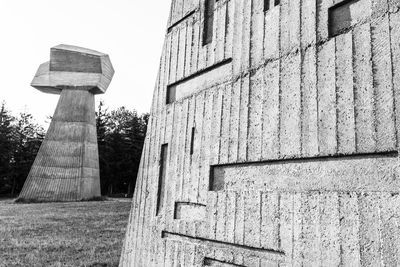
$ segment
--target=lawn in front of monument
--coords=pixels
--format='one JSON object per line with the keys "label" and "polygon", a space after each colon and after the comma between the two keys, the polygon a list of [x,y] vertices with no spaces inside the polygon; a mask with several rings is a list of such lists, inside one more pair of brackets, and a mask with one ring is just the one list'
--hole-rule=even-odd
{"label": "lawn in front of monument", "polygon": [[67,203],[14,204],[11,200],[0,200],[0,266],[112,266],[118,266],[119,258],[121,251],[130,209],[130,200],[116,200],[93,202]]}

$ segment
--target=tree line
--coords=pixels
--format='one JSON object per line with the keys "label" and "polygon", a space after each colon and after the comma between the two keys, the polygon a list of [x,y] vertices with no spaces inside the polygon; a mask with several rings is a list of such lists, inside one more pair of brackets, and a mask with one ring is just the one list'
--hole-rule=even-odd
{"label": "tree line", "polygon": [[[104,103],[100,102],[96,114],[97,136],[98,140],[100,171],[100,178],[102,195],[113,196],[132,196],[135,184],[142,150],[146,133],[149,114],[139,114],[134,110],[130,110],[124,107],[111,110],[105,107]],[[7,107],[4,101],[0,108],[0,196],[9,196],[14,197],[18,195],[21,190],[40,147],[45,135],[45,131],[43,127],[37,123],[32,115],[27,112],[22,112],[15,117]]]}

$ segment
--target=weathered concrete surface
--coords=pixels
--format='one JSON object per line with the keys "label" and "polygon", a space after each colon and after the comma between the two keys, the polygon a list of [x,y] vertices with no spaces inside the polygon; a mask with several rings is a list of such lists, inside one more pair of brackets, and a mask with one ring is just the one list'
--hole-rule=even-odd
{"label": "weathered concrete surface", "polygon": [[[212,43],[202,47],[202,15],[204,11],[205,0],[173,0],[168,31],[166,36],[144,149],[120,266],[131,266],[394,266],[400,265],[400,195],[398,147],[399,136],[400,34],[400,2],[392,0],[355,0],[347,14],[336,11],[347,19],[343,25],[334,25],[335,34],[330,33],[329,8],[339,4],[342,0],[284,0],[277,6],[270,0],[270,10],[263,12],[263,0],[221,0],[216,2],[214,14],[214,34]],[[156,217],[160,150],[162,144],[168,144],[167,176],[162,186],[164,207]],[[175,84],[177,99],[166,105],[167,87]],[[203,71],[231,58],[231,63],[210,72]]]}
{"label": "weathered concrete surface", "polygon": [[229,190],[239,191],[244,188],[248,190],[297,192],[319,191],[360,192],[374,192],[378,187],[380,192],[397,193],[400,187],[398,152],[385,155],[365,155],[333,158],[329,157],[323,158],[315,158],[296,160],[281,160],[275,161],[213,166],[211,176],[210,190],[214,191]]}
{"label": "weathered concrete surface", "polygon": [[78,47],[63,45],[51,48],[51,55],[50,62],[41,65],[32,83],[33,87],[48,93],[60,93],[60,98],[49,128],[19,198],[28,201],[77,201],[101,196],[100,187],[99,164],[95,116],[95,105],[94,94],[105,92],[110,82],[114,72],[108,56],[99,52]]}

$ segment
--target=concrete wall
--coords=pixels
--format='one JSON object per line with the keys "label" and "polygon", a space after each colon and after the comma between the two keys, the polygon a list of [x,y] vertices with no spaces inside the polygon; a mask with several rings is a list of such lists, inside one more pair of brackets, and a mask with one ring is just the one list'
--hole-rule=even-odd
{"label": "concrete wall", "polygon": [[[398,144],[399,139],[400,33],[400,2],[393,0],[360,0],[359,12],[369,15],[357,20],[348,30],[334,37],[329,36],[328,9],[341,1],[335,0],[281,0],[281,4],[263,13],[263,0],[219,0],[216,4],[213,43],[203,47],[201,42],[204,0],[173,0],[172,7],[164,47],[154,94],[150,120],[120,266],[339,266],[400,266],[400,202]],[[169,150],[165,187],[158,186],[160,146],[167,143]],[[217,85],[209,73],[201,71],[231,58],[230,67]],[[185,90],[180,99],[166,106],[167,85],[180,83]],[[163,190],[165,203],[156,217],[156,206],[159,190]],[[202,79],[203,89],[196,87],[190,95],[190,79]],[[192,139],[192,127],[196,133]]]}

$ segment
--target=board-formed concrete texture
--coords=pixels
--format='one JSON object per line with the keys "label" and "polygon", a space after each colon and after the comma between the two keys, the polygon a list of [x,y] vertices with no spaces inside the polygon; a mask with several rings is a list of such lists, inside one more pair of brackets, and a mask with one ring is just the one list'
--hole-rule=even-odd
{"label": "board-formed concrete texture", "polygon": [[[218,0],[214,4],[212,24],[207,10],[213,4],[205,0],[173,0],[141,163],[120,266],[400,266],[400,183],[399,170],[400,96],[400,0],[365,0],[351,1],[329,0]],[[207,34],[213,24],[212,38]]]}
{"label": "board-formed concrete texture", "polygon": [[100,186],[99,165],[95,113],[95,102],[94,95],[104,93],[109,85],[113,76],[114,71],[108,55],[93,50],[67,45],[61,45],[51,48],[50,61],[40,65],[31,85],[41,91],[48,93],[61,94],[49,128],[21,193],[19,199],[27,201],[79,201],[101,197]]}

